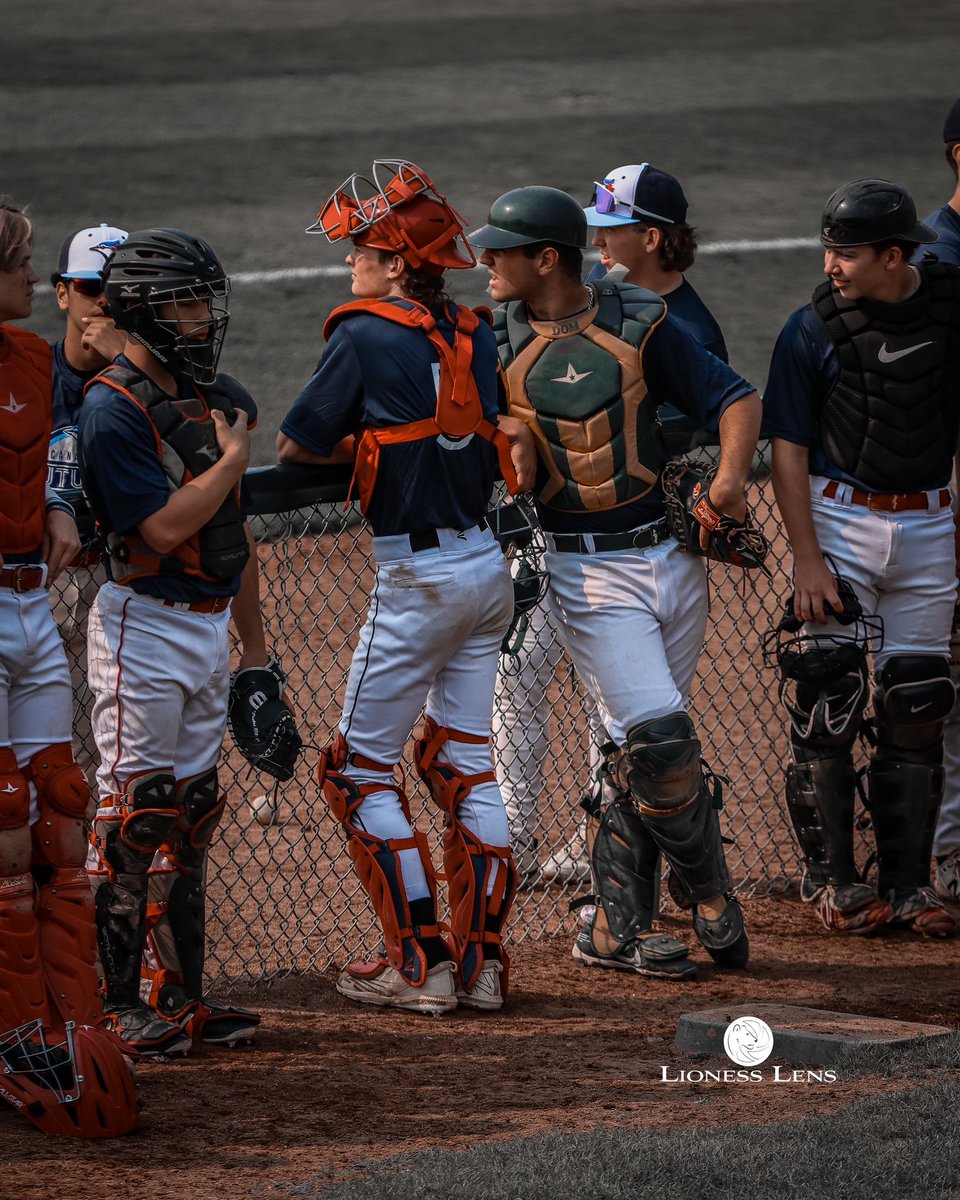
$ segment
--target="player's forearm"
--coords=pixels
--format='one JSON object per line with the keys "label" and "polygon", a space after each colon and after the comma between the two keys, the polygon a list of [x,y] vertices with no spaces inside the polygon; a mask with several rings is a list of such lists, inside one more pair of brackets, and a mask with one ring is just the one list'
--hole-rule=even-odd
{"label": "player's forearm", "polygon": [[711,486],[711,499],[722,510],[727,503],[733,503],[741,499],[748,482],[750,470],[759,435],[761,415],[761,403],[757,393],[753,392],[730,405],[721,416],[719,424],[720,446],[720,455],[717,474]]}
{"label": "player's forearm", "polygon": [[245,463],[240,456],[223,457],[209,469],[171,494],[165,505],[140,523],[139,531],[147,542],[157,553],[168,554],[201,529],[219,509],[224,500],[243,474]]}
{"label": "player's forearm", "polygon": [[314,465],[336,465],[353,462],[355,454],[355,439],[352,434],[338,442],[330,455],[322,456],[311,451],[281,432],[278,435],[276,445],[278,460],[281,464],[288,463],[298,463]]}
{"label": "player's forearm", "polygon": [[822,553],[814,525],[810,500],[809,467],[809,448],[776,437],[772,443],[772,482],[775,496],[787,534],[795,561],[807,562],[821,558]]}
{"label": "player's forearm", "polygon": [[245,523],[245,529],[250,550],[250,557],[241,577],[241,586],[231,605],[231,616],[241,643],[240,669],[265,666],[268,658],[260,601],[260,565],[256,546],[249,528]]}

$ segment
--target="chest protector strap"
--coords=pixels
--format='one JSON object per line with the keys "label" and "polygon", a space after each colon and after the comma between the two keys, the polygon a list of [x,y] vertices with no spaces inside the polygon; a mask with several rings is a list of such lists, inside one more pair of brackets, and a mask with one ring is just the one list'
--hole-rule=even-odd
{"label": "chest protector strap", "polygon": [[[98,526],[111,558],[111,573],[116,582],[125,584],[144,577],[189,575],[214,583],[229,580],[241,573],[250,555],[239,502],[238,488],[233,488],[207,523],[169,555],[160,555],[138,533],[124,537],[106,525],[105,514],[97,513]],[[157,450],[172,491],[176,491],[211,467],[221,456],[207,401],[201,396],[173,399],[142,373],[120,365],[111,365],[96,380],[125,395],[151,421]],[[216,405],[230,419],[236,410],[225,396],[217,392]]]}
{"label": "chest protector strap", "polygon": [[509,442],[504,433],[484,417],[477,385],[471,368],[473,356],[473,336],[481,321],[477,312],[457,305],[455,315],[448,304],[444,313],[456,329],[452,347],[437,327],[436,319],[425,306],[410,300],[394,303],[382,300],[360,300],[340,306],[331,313],[324,327],[324,337],[328,338],[337,323],[354,314],[367,313],[423,332],[438,353],[440,369],[436,415],[414,422],[381,428],[366,427],[357,442],[354,478],[359,494],[361,511],[366,514],[374,491],[382,446],[440,437],[462,438],[475,434],[492,444],[496,451],[501,472],[511,494],[517,494],[519,487],[511,459]]}
{"label": "chest protector strap", "polygon": [[20,554],[35,551],[43,541],[45,508],[46,462],[51,426],[51,393],[52,357],[49,345],[34,333],[4,325],[0,337],[0,349],[7,351],[0,359],[0,457],[4,465],[0,473],[0,554],[13,558]]}

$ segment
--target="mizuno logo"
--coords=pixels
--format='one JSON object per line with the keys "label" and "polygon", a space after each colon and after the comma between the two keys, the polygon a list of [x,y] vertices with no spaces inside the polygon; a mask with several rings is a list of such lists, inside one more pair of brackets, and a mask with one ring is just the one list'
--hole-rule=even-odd
{"label": "mizuno logo", "polygon": [[0,406],[0,410],[7,411],[11,413],[16,414],[27,406],[26,403],[19,403],[15,398],[12,393],[10,393],[8,402],[6,405]]}
{"label": "mizuno logo", "polygon": [[568,363],[567,371],[565,376],[552,379],[551,382],[558,382],[568,384],[575,384],[592,374],[592,371],[578,373],[575,369],[572,363]]}
{"label": "mizuno logo", "polygon": [[904,357],[926,346],[933,344],[932,340],[897,351],[891,352],[887,350],[885,341],[881,346],[878,352],[878,358],[881,363],[888,364]]}

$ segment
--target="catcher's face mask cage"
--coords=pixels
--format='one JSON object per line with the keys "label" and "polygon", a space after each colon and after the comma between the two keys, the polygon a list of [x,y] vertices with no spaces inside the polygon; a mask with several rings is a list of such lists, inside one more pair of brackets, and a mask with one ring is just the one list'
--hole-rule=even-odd
{"label": "catcher's face mask cage", "polygon": [[539,526],[527,513],[519,502],[500,504],[487,513],[487,521],[506,556],[513,564],[514,615],[501,644],[501,653],[513,656],[518,654],[529,624],[530,613],[544,600],[549,582],[549,573],[542,567],[542,556],[546,548]]}
{"label": "catcher's face mask cage", "polygon": [[440,272],[446,269],[465,269],[476,265],[476,257],[464,237],[466,225],[457,212],[438,191],[430,177],[415,164],[403,159],[378,159],[373,162],[373,180],[359,173],[350,175],[323,204],[314,224],[307,228],[306,233],[322,233],[330,243],[345,239],[356,239],[361,244],[400,254],[411,268]]}
{"label": "catcher's face mask cage", "polygon": [[764,637],[764,658],[768,665],[776,664],[780,672],[779,698],[789,713],[794,735],[804,743],[812,738],[843,738],[866,705],[870,686],[867,654],[875,655],[882,648],[884,635],[883,618],[865,613],[851,584],[841,576],[835,575],[842,608],[828,613],[843,629],[820,633],[811,625],[804,626],[795,614],[794,597],[789,597],[780,623]]}
{"label": "catcher's face mask cage", "polygon": [[[213,283],[161,291],[151,291],[145,303],[152,313],[152,324],[158,332],[160,345],[179,364],[174,373],[188,378],[199,384],[214,383],[229,319],[228,297],[230,292],[230,280],[224,277]],[[198,303],[207,310],[208,318],[197,320],[196,312]]]}

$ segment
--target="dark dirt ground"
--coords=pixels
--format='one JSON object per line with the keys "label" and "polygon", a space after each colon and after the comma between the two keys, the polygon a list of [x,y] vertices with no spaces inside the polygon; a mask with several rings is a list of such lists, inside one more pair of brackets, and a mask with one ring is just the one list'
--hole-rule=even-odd
{"label": "dark dirt ground", "polygon": [[[735,367],[762,387],[776,331],[819,281],[817,249],[716,250],[718,242],[815,237],[824,200],[839,184],[861,176],[888,176],[909,185],[923,214],[942,203],[952,187],[939,141],[943,115],[957,93],[955,6],[942,0],[852,0],[840,10],[829,0],[676,0],[632,5],[619,0],[490,0],[482,6],[369,0],[362,6],[295,0],[232,0],[210,7],[177,0],[154,6],[7,0],[4,10],[0,192],[29,204],[36,224],[35,265],[46,276],[67,233],[97,222],[184,227],[209,238],[232,273],[339,264],[341,252],[302,232],[334,185],[378,156],[406,155],[424,164],[472,225],[480,225],[492,200],[510,187],[546,182],[585,199],[599,173],[623,162],[650,160],[683,180],[704,248],[690,277],[721,322]],[[671,1042],[680,1013],[728,1001],[773,1000],[953,1025],[960,1011],[957,943],[921,944],[901,936],[857,942],[826,937],[794,900],[749,901],[755,964],[748,973],[721,975],[706,967],[697,984],[668,986],[574,968],[568,937],[517,947],[514,995],[502,1015],[427,1020],[348,1007],[326,973],[237,993],[265,1013],[259,1047],[234,1054],[200,1053],[182,1063],[143,1067],[144,1130],[111,1145],[51,1142],[9,1113],[0,1113],[0,1199],[244,1197],[415,1147],[450,1146],[614,1123],[656,1128],[783,1120],[894,1086],[888,1079],[852,1078],[807,1089],[663,1086],[659,1066],[679,1062]],[[255,461],[272,462],[275,430],[318,357],[322,319],[345,296],[344,277],[237,283],[223,368],[243,378],[261,406]],[[60,322],[49,294],[38,295],[31,327],[55,337]],[[472,304],[484,300],[482,271],[457,281],[457,293]],[[245,945],[251,901],[238,906],[231,940]],[[298,920],[310,930],[312,893],[299,896]]]}
{"label": "dark dirt ground", "polygon": [[[263,1025],[256,1046],[231,1052],[203,1050],[183,1061],[144,1065],[139,1072],[144,1108],[143,1130],[127,1139],[96,1144],[50,1140],[11,1113],[0,1113],[1,1200],[137,1196],[139,1200],[285,1194],[287,1186],[329,1171],[348,1176],[358,1165],[429,1147],[462,1149],[479,1142],[609,1126],[656,1129],[762,1124],[833,1112],[859,1097],[904,1087],[903,1079],[840,1072],[836,1083],[734,1085],[662,1083],[660,1069],[694,1065],[672,1045],[680,1014],[724,1004],[786,1003],[936,1024],[954,1024],[960,1005],[956,943],[925,943],[901,934],[869,939],[829,937],[800,902],[783,898],[747,901],[753,964],[744,972],[719,972],[698,948],[701,975],[695,983],[667,984],[577,966],[570,957],[570,939],[524,944],[514,953],[514,990],[500,1015],[457,1013],[435,1018],[358,1007],[335,994],[333,974],[291,978],[271,988],[237,993],[263,1012]],[[688,922],[666,920],[665,928],[690,941]],[[69,1192],[54,1181],[70,1179]]]}

